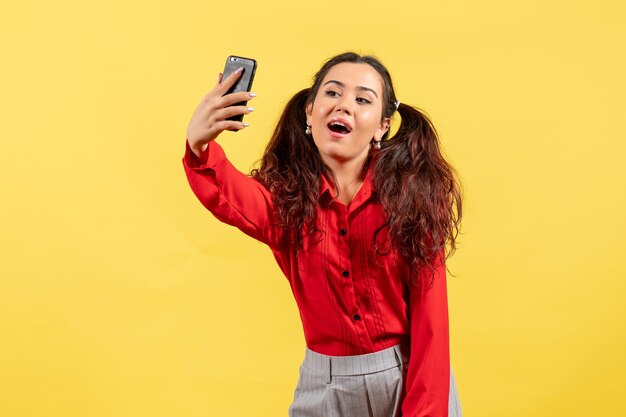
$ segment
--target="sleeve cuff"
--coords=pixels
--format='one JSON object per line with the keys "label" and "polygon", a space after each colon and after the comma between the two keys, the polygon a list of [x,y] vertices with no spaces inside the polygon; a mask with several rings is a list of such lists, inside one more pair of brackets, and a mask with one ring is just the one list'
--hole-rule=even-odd
{"label": "sleeve cuff", "polygon": [[185,152],[183,160],[184,164],[189,168],[196,169],[202,169],[211,167],[225,157],[223,150],[217,142],[213,141],[209,142],[207,148],[203,151],[199,158],[191,149],[187,138],[185,142]]}

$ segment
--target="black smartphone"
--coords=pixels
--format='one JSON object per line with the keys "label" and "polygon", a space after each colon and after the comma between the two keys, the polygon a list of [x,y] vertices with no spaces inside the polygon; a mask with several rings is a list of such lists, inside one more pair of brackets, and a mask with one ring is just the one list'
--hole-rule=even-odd
{"label": "black smartphone", "polygon": [[[236,92],[250,91],[256,70],[257,62],[253,59],[236,56],[229,56],[226,61],[223,73],[222,79],[226,79],[230,74],[239,68],[243,67],[243,72],[235,84],[224,95]],[[243,117],[243,114],[227,118],[226,120],[242,121]],[[234,106],[246,105],[247,101],[235,103]]]}

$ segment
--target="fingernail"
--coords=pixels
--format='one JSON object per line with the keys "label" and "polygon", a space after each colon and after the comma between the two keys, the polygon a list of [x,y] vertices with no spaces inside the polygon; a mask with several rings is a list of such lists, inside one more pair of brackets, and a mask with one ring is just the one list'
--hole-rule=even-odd
{"label": "fingernail", "polygon": [[243,123],[243,127],[247,127],[250,125],[248,123],[244,122]]}
{"label": "fingernail", "polygon": [[238,73],[243,71],[243,67],[240,67],[234,72]]}
{"label": "fingernail", "polygon": [[248,111],[252,112],[256,109],[253,107],[248,107],[248,109],[247,107]]}
{"label": "fingernail", "polygon": [[251,97],[256,97],[257,94],[252,92],[250,92],[249,95]]}

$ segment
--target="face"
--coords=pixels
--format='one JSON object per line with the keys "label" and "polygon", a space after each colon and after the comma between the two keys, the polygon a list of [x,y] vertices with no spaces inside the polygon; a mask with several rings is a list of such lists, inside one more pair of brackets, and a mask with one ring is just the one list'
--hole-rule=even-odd
{"label": "face", "polygon": [[383,105],[383,80],[376,70],[368,64],[341,63],[332,67],[327,73],[317,93],[313,103],[306,107],[307,123],[311,128],[313,139],[320,152],[323,161],[331,167],[337,163],[364,162],[371,148],[372,139],[379,140],[389,128],[390,118],[381,120]]}

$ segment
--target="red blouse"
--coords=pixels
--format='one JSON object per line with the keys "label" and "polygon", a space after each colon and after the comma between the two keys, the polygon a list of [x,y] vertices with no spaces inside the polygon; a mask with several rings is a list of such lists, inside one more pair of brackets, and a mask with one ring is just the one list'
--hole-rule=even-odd
{"label": "red blouse", "polygon": [[[368,171],[364,182],[348,207],[334,199],[329,182],[323,177],[320,193],[320,207],[316,214],[322,235],[303,235],[303,245],[299,253],[285,243],[284,232],[273,224],[273,210],[272,197],[266,188],[257,181],[237,170],[226,157],[220,145],[212,140],[200,159],[192,152],[187,141],[183,164],[190,186],[201,203],[220,221],[235,226],[248,235],[268,245],[288,280],[300,312],[306,342],[309,349],[327,355],[354,355],[376,352],[400,343],[411,346],[402,411],[404,417],[443,417],[448,415],[450,368],[446,272],[442,254],[437,258],[433,287],[408,285],[408,264],[395,251],[383,256],[374,254],[374,232],[384,221],[384,214],[372,186],[372,169]],[[376,240],[383,243],[388,231],[383,228]]]}

